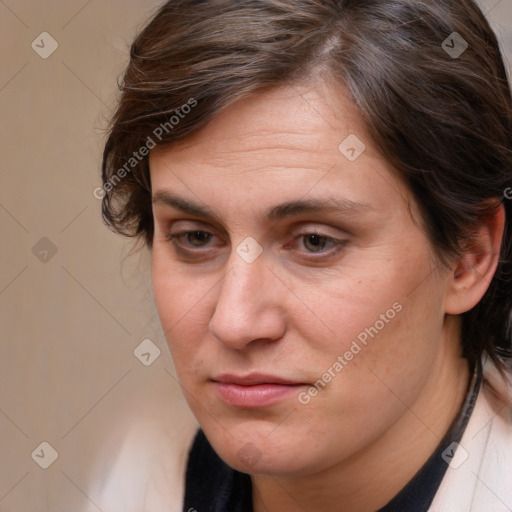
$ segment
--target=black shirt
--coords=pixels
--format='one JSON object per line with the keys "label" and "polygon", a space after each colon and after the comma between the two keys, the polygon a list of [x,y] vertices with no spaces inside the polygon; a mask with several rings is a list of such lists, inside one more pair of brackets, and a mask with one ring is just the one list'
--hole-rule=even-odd
{"label": "black shirt", "polygon": [[[249,475],[235,470],[227,465],[215,452],[200,428],[190,449],[186,472],[184,512],[253,512],[251,479]],[[377,512],[427,512],[441,483],[449,463],[453,456],[453,443],[458,443],[462,437],[474,407],[482,381],[482,366],[477,364],[463,405],[459,414],[435,451],[418,472],[394,498]]]}

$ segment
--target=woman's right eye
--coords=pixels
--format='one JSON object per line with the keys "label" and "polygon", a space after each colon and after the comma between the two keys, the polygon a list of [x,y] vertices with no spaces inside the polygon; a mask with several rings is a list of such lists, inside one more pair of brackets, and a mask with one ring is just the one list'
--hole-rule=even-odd
{"label": "woman's right eye", "polygon": [[166,237],[175,247],[185,251],[188,250],[183,248],[183,246],[190,248],[196,248],[208,247],[208,242],[210,242],[213,236],[211,233],[201,230],[194,230],[192,231],[184,231],[179,233],[171,234],[167,234]]}
{"label": "woman's right eye", "polygon": [[197,230],[195,231],[189,231],[174,235],[170,236],[171,239],[177,239],[182,240],[183,238],[194,247],[201,247],[211,239],[212,234],[205,231]]}

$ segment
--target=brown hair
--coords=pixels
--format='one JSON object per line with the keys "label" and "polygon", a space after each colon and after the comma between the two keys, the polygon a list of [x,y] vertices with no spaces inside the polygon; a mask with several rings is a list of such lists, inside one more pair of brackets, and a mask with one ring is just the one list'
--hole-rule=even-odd
{"label": "brown hair", "polygon": [[377,147],[408,185],[421,211],[425,229],[440,260],[459,254],[479,221],[503,203],[506,211],[506,230],[498,269],[483,299],[474,309],[462,315],[462,352],[472,365],[486,352],[503,369],[499,355],[510,355],[512,296],[512,201],[504,200],[504,192],[512,183],[512,104],[511,93],[498,42],[483,14],[472,0],[236,0],[175,0],[165,3],[132,43],[129,63],[120,87],[121,95],[104,150],[102,172],[102,211],[105,222],[118,233],[136,237],[152,248],[153,223],[147,151],[157,145],[168,145],[198,130],[235,100],[285,83],[309,77],[320,68],[347,88]]}

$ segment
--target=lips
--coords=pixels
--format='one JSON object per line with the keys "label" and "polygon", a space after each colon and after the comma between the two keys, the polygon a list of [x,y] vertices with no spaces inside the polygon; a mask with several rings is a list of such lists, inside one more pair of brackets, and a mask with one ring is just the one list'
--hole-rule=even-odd
{"label": "lips", "polygon": [[231,374],[222,374],[212,379],[215,388],[220,397],[224,402],[232,407],[250,409],[274,406],[287,399],[295,397],[301,388],[308,385],[306,383],[271,375],[253,373],[245,376],[239,376]]}
{"label": "lips", "polygon": [[235,384],[243,386],[247,386],[265,384],[299,385],[305,383],[271,375],[255,373],[245,376],[239,376],[231,374],[222,374],[212,379],[214,381],[224,383]]}

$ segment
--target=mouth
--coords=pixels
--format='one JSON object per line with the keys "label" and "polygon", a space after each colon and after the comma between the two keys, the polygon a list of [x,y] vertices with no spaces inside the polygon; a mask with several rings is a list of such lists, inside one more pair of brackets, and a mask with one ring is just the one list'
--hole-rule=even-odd
{"label": "mouth", "polygon": [[216,390],[220,397],[226,404],[236,408],[253,409],[267,407],[278,404],[287,399],[295,397],[298,393],[300,389],[310,385],[306,383],[271,375],[258,374],[254,373],[246,376],[240,376],[229,374],[223,374],[211,379]]}

